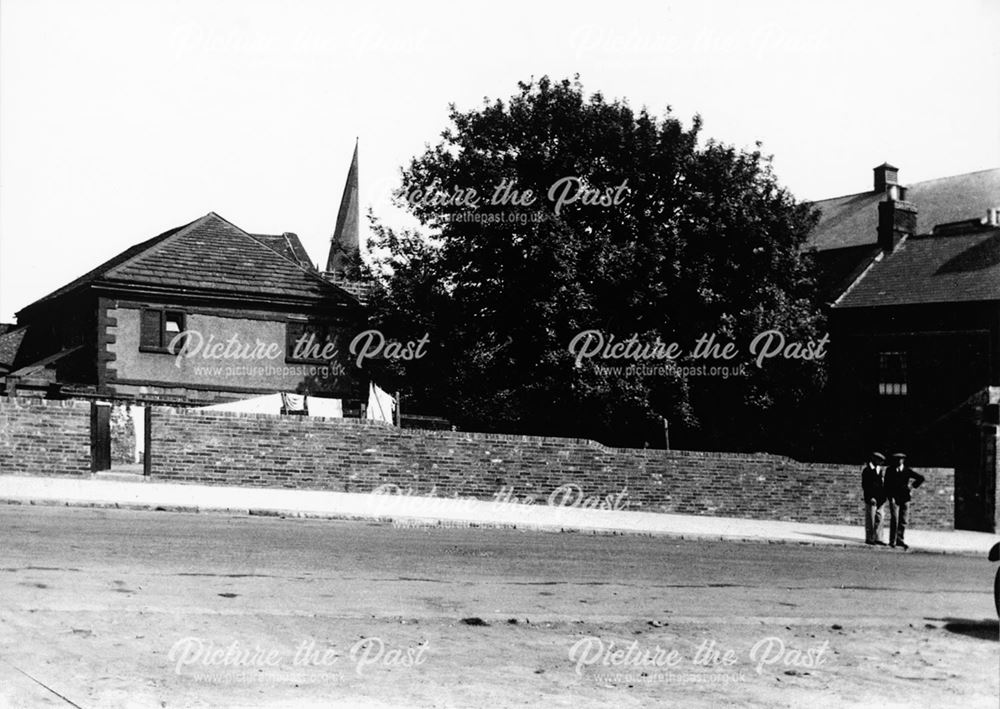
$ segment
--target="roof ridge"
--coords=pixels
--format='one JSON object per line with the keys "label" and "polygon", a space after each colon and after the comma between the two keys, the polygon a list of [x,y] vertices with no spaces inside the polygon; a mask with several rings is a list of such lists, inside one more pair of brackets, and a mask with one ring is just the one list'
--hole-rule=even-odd
{"label": "roof ridge", "polygon": [[996,172],[1000,173],[1000,167],[995,167],[984,169],[933,178],[931,178],[912,183],[902,186],[912,188],[913,186],[926,184],[932,182],[953,179],[960,177],[966,177],[983,173]]}
{"label": "roof ridge", "polygon": [[932,231],[912,234],[906,237],[911,240],[923,240],[935,238],[946,239],[950,239],[956,237],[981,235],[992,231],[996,232],[1000,232],[1000,226],[995,226],[981,223],[976,221],[974,217],[970,219],[952,223],[958,225],[964,222],[975,222],[975,224],[970,223],[966,229],[956,229],[955,231],[937,232]]}
{"label": "roof ridge", "polygon": [[[962,173],[957,173],[952,175],[937,177],[910,183],[900,183],[900,186],[907,189],[911,189],[916,186],[944,180],[948,180],[962,177],[966,177],[983,173],[1000,172],[1000,167],[994,167]],[[864,191],[833,196],[815,200],[802,200],[808,203],[814,204],[853,197],[882,194],[878,191],[873,189]]]}
{"label": "roof ridge", "polygon": [[140,250],[127,259],[117,264],[108,270],[104,275],[109,276],[112,271],[118,270],[130,265],[140,257],[144,257],[156,252],[169,242],[192,230],[195,226],[201,224],[210,217],[214,215],[219,218],[214,212],[210,212],[200,217],[178,229],[167,237],[145,249]]}
{"label": "roof ridge", "polygon": [[[296,234],[292,232],[283,232],[282,237],[288,246],[290,253],[295,254],[296,252],[295,243],[305,252],[304,246]],[[306,260],[312,265],[311,257]],[[294,244],[292,237],[296,238]],[[301,266],[301,258],[298,259]],[[304,255],[308,256],[307,251]]]}
{"label": "roof ridge", "polygon": [[[152,257],[178,240],[213,221],[229,227],[237,238],[252,242],[261,250],[260,255],[267,259],[280,258],[282,264],[289,264],[306,277],[302,280],[308,283],[321,284],[325,290],[335,292],[345,304],[358,303],[358,298],[348,290],[326,279],[290,256],[281,253],[250,233],[211,210],[206,214],[184,225],[170,229],[156,236],[131,246],[79,277],[19,310],[18,314],[42,302],[53,299],[103,280],[113,283],[127,277],[122,275],[144,259]],[[286,272],[289,288],[295,280]]]}
{"label": "roof ridge", "polygon": [[879,194],[877,191],[873,190],[851,193],[815,200],[802,200],[811,204],[816,204],[820,202],[824,202],[844,199],[850,197],[854,197],[866,195],[872,195]]}
{"label": "roof ridge", "polygon": [[359,300],[345,289],[326,279],[309,269],[304,267],[297,261],[289,258],[270,247],[254,235],[250,233],[222,217],[214,212],[209,212],[218,218],[236,229],[255,243],[267,250],[268,253],[275,255],[287,262],[293,265],[308,277],[327,286],[335,289],[346,295],[351,299],[356,301]]}
{"label": "roof ridge", "polygon": [[61,296],[77,288],[92,282],[106,272],[118,267],[122,264],[141,254],[146,253],[150,247],[167,240],[173,235],[186,229],[199,220],[195,220],[186,224],[166,230],[155,236],[128,247],[85,273],[23,307],[17,311],[16,315],[35,305]]}
{"label": "roof ridge", "polygon": [[280,241],[283,246],[287,248],[287,255],[273,245],[266,243],[264,244],[286,258],[290,256],[297,262],[308,270],[318,270],[313,265],[311,257],[307,251],[296,233],[287,231],[280,234],[268,234],[262,233],[246,232],[251,236],[259,240],[264,239],[269,241],[274,240]]}

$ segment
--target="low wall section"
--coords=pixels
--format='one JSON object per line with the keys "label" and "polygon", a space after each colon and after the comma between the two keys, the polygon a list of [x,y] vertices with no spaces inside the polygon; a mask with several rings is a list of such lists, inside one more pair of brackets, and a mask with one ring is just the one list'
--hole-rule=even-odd
{"label": "low wall section", "polygon": [[0,473],[63,476],[91,475],[90,426],[90,403],[83,401],[58,401],[23,398],[19,399],[0,399]]}
{"label": "low wall section", "polygon": [[[408,493],[488,499],[514,497],[543,503],[561,486],[575,486],[570,494],[590,499],[588,503],[607,502],[630,510],[828,523],[862,524],[860,465],[802,463],[774,455],[608,448],[587,440],[442,431],[410,430],[365,421],[211,412],[194,409],[154,408],[152,416],[152,475],[160,479],[181,482],[368,492],[388,483]],[[949,469],[921,469],[928,482],[914,494],[912,525],[925,528],[953,528],[953,471]]]}
{"label": "low wall section", "polygon": [[[859,466],[805,463],[774,455],[608,448],[589,440],[405,429],[365,421],[219,412],[154,406],[151,415],[151,474],[154,479],[176,482],[366,492],[388,484],[405,493],[487,499],[514,499],[545,504],[553,493],[563,488],[566,502],[644,511],[827,523],[862,524]],[[0,398],[0,474],[83,476],[90,475],[90,402]],[[915,493],[911,520],[916,527],[950,529],[954,523],[954,472],[950,469],[920,469],[928,482]]]}

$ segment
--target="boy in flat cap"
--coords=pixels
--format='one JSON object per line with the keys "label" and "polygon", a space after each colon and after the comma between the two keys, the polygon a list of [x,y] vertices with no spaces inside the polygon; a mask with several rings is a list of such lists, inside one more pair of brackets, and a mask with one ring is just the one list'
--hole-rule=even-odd
{"label": "boy in flat cap", "polygon": [[890,535],[889,546],[908,549],[908,545],[904,541],[904,535],[907,523],[909,506],[911,498],[910,480],[913,480],[913,489],[918,488],[926,478],[907,466],[905,453],[895,453],[893,457],[893,464],[887,472],[885,479],[885,491],[889,500],[890,510]]}
{"label": "boy in flat cap", "polygon": [[880,530],[883,506],[886,500],[884,481],[885,463],[885,456],[878,452],[872,452],[862,470],[862,487],[865,506],[865,522],[866,544],[873,545],[885,545],[880,539]]}

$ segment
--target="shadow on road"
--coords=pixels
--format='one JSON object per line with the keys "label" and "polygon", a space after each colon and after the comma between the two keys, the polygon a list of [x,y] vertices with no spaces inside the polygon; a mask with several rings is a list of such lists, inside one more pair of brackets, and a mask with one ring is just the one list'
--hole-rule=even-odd
{"label": "shadow on road", "polygon": [[985,640],[1000,641],[1000,620],[994,620],[988,619],[978,620],[955,618],[925,618],[927,620],[944,622],[943,629],[954,633]]}

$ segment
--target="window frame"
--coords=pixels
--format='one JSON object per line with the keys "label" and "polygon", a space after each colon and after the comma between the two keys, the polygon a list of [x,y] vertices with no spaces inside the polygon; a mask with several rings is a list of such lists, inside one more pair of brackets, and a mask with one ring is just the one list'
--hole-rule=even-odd
{"label": "window frame", "polygon": [[[908,352],[904,350],[886,350],[878,352],[877,375],[877,394],[881,397],[900,397],[909,395],[908,358]],[[898,358],[897,362],[890,365],[890,358]]]}
{"label": "window frame", "polygon": [[[179,349],[172,352],[169,348],[169,342],[178,334],[167,330],[167,321],[173,317],[179,321],[179,332],[186,331],[187,311],[181,308],[167,307],[158,307],[142,306],[140,316],[139,351],[145,353],[176,355]],[[156,313],[158,318],[158,341],[155,345],[148,342],[143,338],[146,331],[145,322],[149,313]]]}
{"label": "window frame", "polygon": [[[342,325],[338,322],[319,322],[296,319],[288,319],[285,325],[285,352],[284,362],[288,364],[311,365],[328,365],[333,361],[338,361],[344,355],[339,346],[340,342],[338,337],[341,333]],[[295,344],[301,336],[315,334],[322,341],[317,345],[322,349],[325,344],[330,343],[336,347],[337,359],[332,360],[321,358],[293,358]]]}

